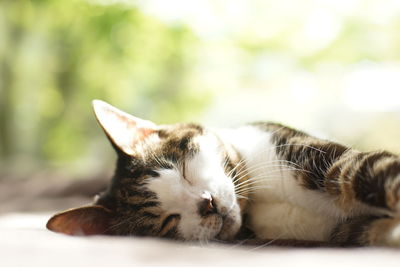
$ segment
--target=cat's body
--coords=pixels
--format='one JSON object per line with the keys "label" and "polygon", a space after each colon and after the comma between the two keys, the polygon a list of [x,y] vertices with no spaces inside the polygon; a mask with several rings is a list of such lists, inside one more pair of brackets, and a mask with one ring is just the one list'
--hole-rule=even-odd
{"label": "cat's body", "polygon": [[246,228],[258,239],[286,239],[320,241],[340,245],[371,245],[400,246],[400,219],[396,219],[400,212],[400,157],[387,152],[363,153],[332,142],[318,139],[296,130],[275,123],[256,123],[233,129],[210,129],[194,124],[182,124],[158,126],[126,114],[98,100],[94,105],[97,118],[111,141],[118,154],[118,162],[115,176],[108,190],[97,199],[95,205],[68,211],[56,215],[47,223],[50,229],[71,234],[91,234],[102,233],[126,235],[145,235],[187,240],[234,240],[239,232]]}

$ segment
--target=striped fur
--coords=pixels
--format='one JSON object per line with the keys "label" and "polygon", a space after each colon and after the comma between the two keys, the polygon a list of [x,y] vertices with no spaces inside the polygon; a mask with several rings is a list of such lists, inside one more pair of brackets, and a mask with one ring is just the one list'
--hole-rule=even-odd
{"label": "striped fur", "polygon": [[109,189],[105,192],[97,199],[95,204],[102,205],[116,211],[117,216],[113,219],[111,233],[119,235],[159,236],[179,239],[180,236],[176,228],[179,218],[170,219],[166,217],[165,213],[160,207],[160,203],[155,193],[149,190],[146,186],[149,179],[156,179],[160,175],[154,170],[165,169],[171,169],[175,166],[182,164],[182,159],[195,153],[198,149],[192,141],[193,137],[202,134],[203,128],[197,125],[191,124],[178,124],[178,125],[167,127],[157,131],[157,142],[153,142],[142,143],[140,148],[141,152],[136,155],[126,155],[120,152],[118,157],[116,171]]}
{"label": "striped fur", "polygon": [[[196,124],[157,125],[131,116],[98,100],[94,105],[97,117],[118,155],[116,171],[108,189],[96,199],[93,209],[86,207],[58,214],[48,222],[49,229],[65,233],[86,232],[91,234],[102,228],[104,233],[118,235],[154,236],[184,240],[233,240],[255,238],[258,245],[264,239],[273,244],[290,244],[291,240],[295,240],[293,244],[326,244],[330,246],[400,246],[400,156],[385,151],[361,152],[333,142],[316,138],[305,133],[276,123],[256,123],[233,129],[209,129]],[[88,213],[87,218],[70,226],[71,219],[82,218]],[[98,221],[90,223],[91,218],[105,220],[104,224]],[[86,224],[79,228],[79,223]]]}
{"label": "striped fur", "polygon": [[290,162],[288,166],[293,164],[299,170],[293,170],[293,177],[308,193],[315,192],[332,201],[332,209],[340,208],[340,214],[332,217],[335,223],[327,239],[318,241],[326,241],[339,245],[377,245],[398,246],[400,239],[400,221],[397,217],[399,213],[400,181],[400,156],[384,151],[370,152],[361,152],[330,141],[322,140],[312,137],[304,133],[279,124],[269,123],[258,123],[253,125],[272,134],[272,141],[275,145],[278,158]]}

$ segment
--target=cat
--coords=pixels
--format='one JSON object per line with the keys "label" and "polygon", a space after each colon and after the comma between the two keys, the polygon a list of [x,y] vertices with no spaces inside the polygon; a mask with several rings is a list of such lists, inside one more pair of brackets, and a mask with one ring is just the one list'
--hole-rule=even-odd
{"label": "cat", "polygon": [[213,129],[190,123],[181,123],[170,125],[157,125],[152,122],[132,116],[100,100],[93,100],[95,115],[118,156],[115,174],[107,190],[95,198],[94,204],[65,211],[55,215],[47,222],[47,228],[53,231],[74,235],[110,234],[117,235],[152,236],[179,240],[204,242],[214,240],[229,241],[252,237],[261,240],[286,240],[320,242],[337,246],[381,246],[400,247],[400,156],[385,151],[361,152],[337,143],[316,138],[305,133],[277,123],[258,122],[231,129]]}

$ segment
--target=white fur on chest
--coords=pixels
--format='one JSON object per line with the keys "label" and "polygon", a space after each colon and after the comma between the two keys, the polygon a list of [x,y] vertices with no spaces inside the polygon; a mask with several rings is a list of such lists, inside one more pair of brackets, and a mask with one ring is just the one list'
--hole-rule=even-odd
{"label": "white fur on chest", "polygon": [[275,146],[271,141],[271,134],[251,126],[248,126],[231,131],[224,131],[220,134],[236,148],[245,160],[253,191],[251,193],[247,212],[249,217],[249,226],[259,238],[283,239],[326,240],[337,221],[341,216],[341,211],[334,207],[332,199],[328,198],[321,193],[308,190],[301,186],[293,175],[293,169],[297,167],[279,159],[275,152]]}

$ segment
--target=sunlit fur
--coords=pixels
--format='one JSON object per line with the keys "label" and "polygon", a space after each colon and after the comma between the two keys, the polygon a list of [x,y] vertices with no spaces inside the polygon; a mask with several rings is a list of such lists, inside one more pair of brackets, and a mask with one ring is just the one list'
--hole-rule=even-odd
{"label": "sunlit fur", "polygon": [[[152,179],[148,182],[148,187],[151,191],[155,192],[161,204],[162,209],[167,213],[172,214],[178,214],[181,216],[178,228],[180,233],[185,240],[206,240],[213,239],[218,235],[223,239],[233,238],[240,226],[241,220],[240,210],[235,195],[234,188],[231,178],[227,176],[223,167],[223,155],[217,139],[213,134],[206,134],[205,135],[196,137],[194,141],[199,147],[199,151],[191,157],[184,159],[185,163],[184,165],[185,171],[176,168],[164,170],[159,170],[160,177]],[[197,211],[198,202],[201,200],[201,195],[205,192],[209,192],[215,201],[218,208],[218,214],[202,217]],[[235,222],[222,231],[224,222]]]}
{"label": "sunlit fur", "polygon": [[[156,171],[157,177],[144,177],[140,188],[133,191],[151,192],[155,205],[148,205],[131,213],[129,204],[124,210],[122,203],[134,204],[143,201],[141,197],[121,195],[120,192],[129,187],[129,182],[124,183],[126,188],[116,187],[116,193],[109,192],[119,197],[121,218],[130,223],[116,223],[119,234],[153,235],[186,240],[195,240],[206,241],[215,239],[232,240],[242,226],[250,229],[257,238],[270,239],[288,239],[322,241],[329,241],[334,230],[341,222],[364,215],[382,215],[382,209],[354,200],[341,206],[338,197],[320,190],[310,190],[305,182],[310,182],[304,174],[313,175],[315,171],[308,167],[321,169],[316,161],[306,165],[300,161],[298,163],[284,159],[276,152],[281,148],[303,151],[309,150],[318,155],[328,153],[318,148],[325,143],[303,136],[295,143],[277,145],[273,138],[274,134],[281,133],[281,129],[267,131],[256,124],[228,130],[216,130],[206,129],[199,126],[183,125],[160,127],[161,134],[156,132],[140,143],[136,144],[134,158],[137,165],[131,167],[140,169],[139,159]],[[198,211],[198,205],[204,192],[211,195],[218,208],[218,213],[202,217]],[[188,147],[178,148],[179,138],[184,139],[189,137],[186,141],[192,148],[192,152],[185,151]],[[179,216],[170,221],[164,229],[160,229],[163,220],[172,214]],[[148,218],[149,210],[160,219]],[[242,220],[245,214],[247,218],[244,226]],[[306,163],[311,159],[304,158]],[[345,208],[351,204],[351,209]],[[122,180],[117,176],[116,181]],[[191,133],[194,128],[196,133]],[[136,177],[135,181],[141,180]]]}
{"label": "sunlit fur", "polygon": [[[158,125],[129,115],[101,101],[94,101],[96,116],[116,151],[118,156],[116,171],[108,189],[97,198],[93,206],[64,212],[53,217],[48,225],[49,229],[68,233],[83,229],[92,234],[102,228],[107,234],[153,236],[184,240],[207,242],[211,240],[236,240],[240,237],[274,240],[282,239],[318,241],[339,245],[365,245],[400,246],[400,156],[385,151],[361,152],[330,141],[315,138],[303,132],[275,123],[256,123],[232,129],[212,129],[196,124]],[[72,218],[84,218],[81,222],[74,223],[74,230],[68,222]],[[103,221],[89,218],[104,218]]]}
{"label": "sunlit fur", "polygon": [[[240,204],[235,193],[235,188],[232,178],[233,168],[237,166],[238,157],[235,153],[229,150],[214,132],[193,124],[178,124],[174,125],[162,126],[133,147],[134,155],[119,154],[116,173],[108,190],[99,197],[96,203],[117,211],[117,215],[113,220],[111,233],[126,235],[147,235],[165,237],[176,239],[208,241],[215,239],[232,240],[239,229],[242,221]],[[199,206],[205,194],[210,195],[216,208],[216,212],[205,216],[199,213]],[[175,216],[171,220],[169,216]]]}

